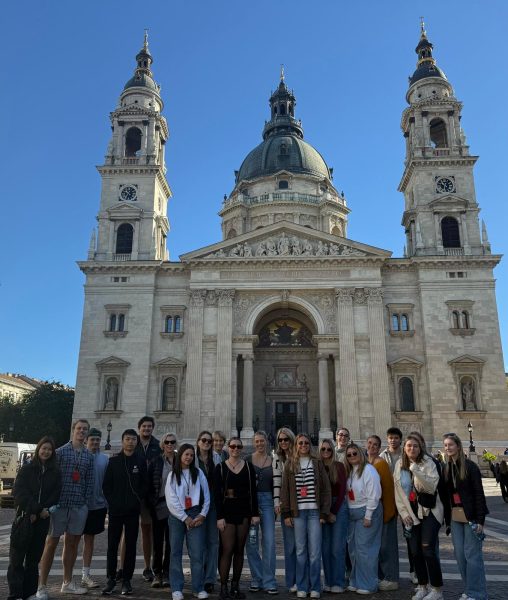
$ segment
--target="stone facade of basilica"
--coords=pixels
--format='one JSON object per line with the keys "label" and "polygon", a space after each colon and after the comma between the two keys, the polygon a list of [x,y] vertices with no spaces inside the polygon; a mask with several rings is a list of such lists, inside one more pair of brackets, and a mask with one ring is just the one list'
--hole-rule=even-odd
{"label": "stone facade of basilica", "polygon": [[295,118],[296,99],[282,77],[270,99],[271,115],[264,127],[262,141],[245,159],[236,175],[234,188],[221,207],[223,240],[170,261],[165,247],[169,224],[166,213],[170,190],[165,174],[164,148],[169,136],[159,87],[153,77],[147,40],[136,58],[137,66],[111,115],[113,134],[100,172],[102,183],[97,235],[92,236],[87,260],[78,264],[86,277],[84,311],[74,413],[104,427],[111,421],[114,440],[146,413],[156,416],[157,432],[175,431],[180,440],[195,440],[201,429],[221,429],[228,435],[239,430],[247,443],[258,427],[272,433],[283,424],[317,437],[330,436],[337,425],[346,425],[357,440],[397,424],[404,432],[417,428],[431,443],[450,430],[463,435],[469,421],[473,422],[477,443],[490,448],[505,446],[507,401],[493,271],[501,257],[492,253],[475,194],[473,168],[478,157],[471,155],[460,122],[462,105],[434,58],[432,46],[422,28],[416,69],[410,81],[401,123],[406,143],[405,165],[399,189],[404,195],[405,256],[393,259],[391,252],[347,239],[348,209],[346,198],[333,186],[333,173],[317,150],[305,141],[301,122]]}

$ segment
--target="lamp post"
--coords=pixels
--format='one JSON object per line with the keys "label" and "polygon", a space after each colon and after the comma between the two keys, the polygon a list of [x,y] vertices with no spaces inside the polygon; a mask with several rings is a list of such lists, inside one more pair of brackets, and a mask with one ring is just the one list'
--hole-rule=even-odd
{"label": "lamp post", "polygon": [[472,435],[473,433],[473,426],[470,420],[467,425],[467,427],[469,434],[469,452],[472,453],[476,453],[476,450],[474,444]]}
{"label": "lamp post", "polygon": [[107,439],[105,447],[105,450],[111,450],[110,436],[112,429],[112,425],[111,421],[109,421],[106,427],[107,431]]}

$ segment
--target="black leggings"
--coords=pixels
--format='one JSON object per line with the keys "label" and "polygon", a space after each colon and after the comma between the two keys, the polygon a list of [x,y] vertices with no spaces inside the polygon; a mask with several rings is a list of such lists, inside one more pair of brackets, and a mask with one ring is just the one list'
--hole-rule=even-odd
{"label": "black leggings", "polygon": [[226,523],[224,531],[220,531],[221,551],[219,562],[219,569],[221,584],[223,585],[227,584],[232,561],[233,563],[233,573],[232,582],[238,582],[241,576],[244,562],[244,551],[249,529],[250,519],[246,517],[240,524],[234,524]]}
{"label": "black leggings", "polygon": [[434,587],[442,587],[443,583],[441,567],[439,560],[436,553],[436,543],[440,527],[439,523],[431,512],[423,518],[418,525],[412,527],[412,537],[408,540],[419,585],[427,585],[430,578],[430,584]]}

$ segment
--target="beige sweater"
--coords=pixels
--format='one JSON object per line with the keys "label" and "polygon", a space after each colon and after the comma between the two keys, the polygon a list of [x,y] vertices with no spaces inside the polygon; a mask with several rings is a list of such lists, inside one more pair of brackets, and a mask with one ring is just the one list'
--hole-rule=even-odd
{"label": "beige sweater", "polygon": [[[436,506],[432,509],[425,508],[418,504],[418,519],[416,519],[411,507],[409,500],[400,484],[402,460],[400,460],[396,463],[394,472],[395,498],[397,509],[402,519],[409,516],[413,519],[415,525],[419,524],[422,518],[432,512],[437,521],[441,524],[444,518],[444,511],[443,506],[438,493],[436,496]],[[432,494],[436,492],[439,480],[439,475],[436,467],[431,458],[425,456],[421,463],[413,463],[409,466],[413,476],[414,486],[418,492],[424,492]]]}

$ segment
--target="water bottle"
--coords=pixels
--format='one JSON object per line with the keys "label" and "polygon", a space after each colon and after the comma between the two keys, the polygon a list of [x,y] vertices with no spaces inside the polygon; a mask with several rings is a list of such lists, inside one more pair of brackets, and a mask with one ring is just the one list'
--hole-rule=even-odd
{"label": "water bottle", "polygon": [[251,525],[249,529],[249,541],[250,545],[255,546],[257,546],[258,539],[257,528],[255,525]]}
{"label": "water bottle", "polygon": [[484,532],[483,531],[479,532],[478,529],[478,524],[475,522],[469,522],[469,526],[470,526],[473,532],[480,541],[484,540],[486,536]]}

